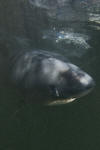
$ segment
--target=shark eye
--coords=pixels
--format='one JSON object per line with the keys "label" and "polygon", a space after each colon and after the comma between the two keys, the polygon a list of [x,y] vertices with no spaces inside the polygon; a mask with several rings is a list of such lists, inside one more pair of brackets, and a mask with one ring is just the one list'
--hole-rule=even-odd
{"label": "shark eye", "polygon": [[[60,79],[61,81],[65,81],[66,80],[66,81],[70,79],[71,76],[70,72],[67,71],[66,72],[61,72],[59,76],[60,76]],[[67,80],[66,79],[67,79]]]}
{"label": "shark eye", "polygon": [[67,76],[68,76],[68,71],[63,71],[65,72],[61,72],[60,74],[63,78]]}

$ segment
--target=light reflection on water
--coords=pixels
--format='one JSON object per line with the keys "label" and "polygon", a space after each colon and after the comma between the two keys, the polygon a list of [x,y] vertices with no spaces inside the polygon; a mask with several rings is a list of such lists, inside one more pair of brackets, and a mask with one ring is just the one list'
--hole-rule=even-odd
{"label": "light reflection on water", "polygon": [[[56,31],[56,29],[53,30],[51,30],[43,31],[43,37],[42,37],[45,41],[46,43],[46,40],[51,41],[49,42],[54,43],[55,47],[61,49],[62,51],[66,51],[68,54],[69,55],[73,56],[73,57],[77,56],[75,57],[80,57],[88,51],[86,50],[90,48],[90,45],[88,43],[89,38],[88,35],[83,34],[79,33],[76,33],[69,30],[67,31],[62,30],[60,31]],[[74,48],[71,49],[71,52],[70,50],[68,51],[66,50],[68,45],[70,46],[71,44]]]}

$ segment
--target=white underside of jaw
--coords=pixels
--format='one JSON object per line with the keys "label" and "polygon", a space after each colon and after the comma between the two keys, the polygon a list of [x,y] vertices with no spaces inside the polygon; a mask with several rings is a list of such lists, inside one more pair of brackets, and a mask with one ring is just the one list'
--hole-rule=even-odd
{"label": "white underside of jaw", "polygon": [[53,101],[48,103],[49,106],[53,105],[57,105],[66,104],[71,102],[75,100],[77,98],[69,98],[71,99],[58,100]]}

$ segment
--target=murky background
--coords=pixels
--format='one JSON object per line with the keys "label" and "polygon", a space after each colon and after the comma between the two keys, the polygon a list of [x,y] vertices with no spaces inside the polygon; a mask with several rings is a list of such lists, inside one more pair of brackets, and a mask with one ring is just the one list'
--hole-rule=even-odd
{"label": "murky background", "polygon": [[[0,150],[34,150],[42,150],[40,149],[49,150],[74,150],[100,150],[100,79],[99,81],[100,75],[100,4],[99,0],[29,0],[12,0],[8,1],[1,0],[0,3]],[[88,95],[75,101],[75,102],[65,105],[50,107],[41,106],[28,103],[24,103],[24,98],[19,93],[17,89],[12,87],[12,86],[8,79],[8,57],[12,52],[18,50],[29,49],[41,49],[45,50],[59,53],[63,55],[74,63],[79,66],[91,75],[94,79],[96,83],[95,89]]]}

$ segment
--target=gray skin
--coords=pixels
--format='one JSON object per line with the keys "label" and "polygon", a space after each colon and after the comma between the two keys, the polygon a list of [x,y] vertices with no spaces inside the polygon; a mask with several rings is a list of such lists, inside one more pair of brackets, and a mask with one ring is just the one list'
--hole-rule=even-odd
{"label": "gray skin", "polygon": [[14,57],[13,56],[12,63],[12,74],[11,79],[13,82],[26,97],[28,97],[28,100],[32,99],[32,102],[37,103],[43,103],[52,105],[53,104],[61,104],[70,102],[75,99],[82,96],[87,94],[94,86],[94,82],[92,78],[78,67],[75,65],[71,63],[63,57],[57,54],[45,51],[40,50],[34,51],[36,50],[32,50],[28,51],[25,51]]}

